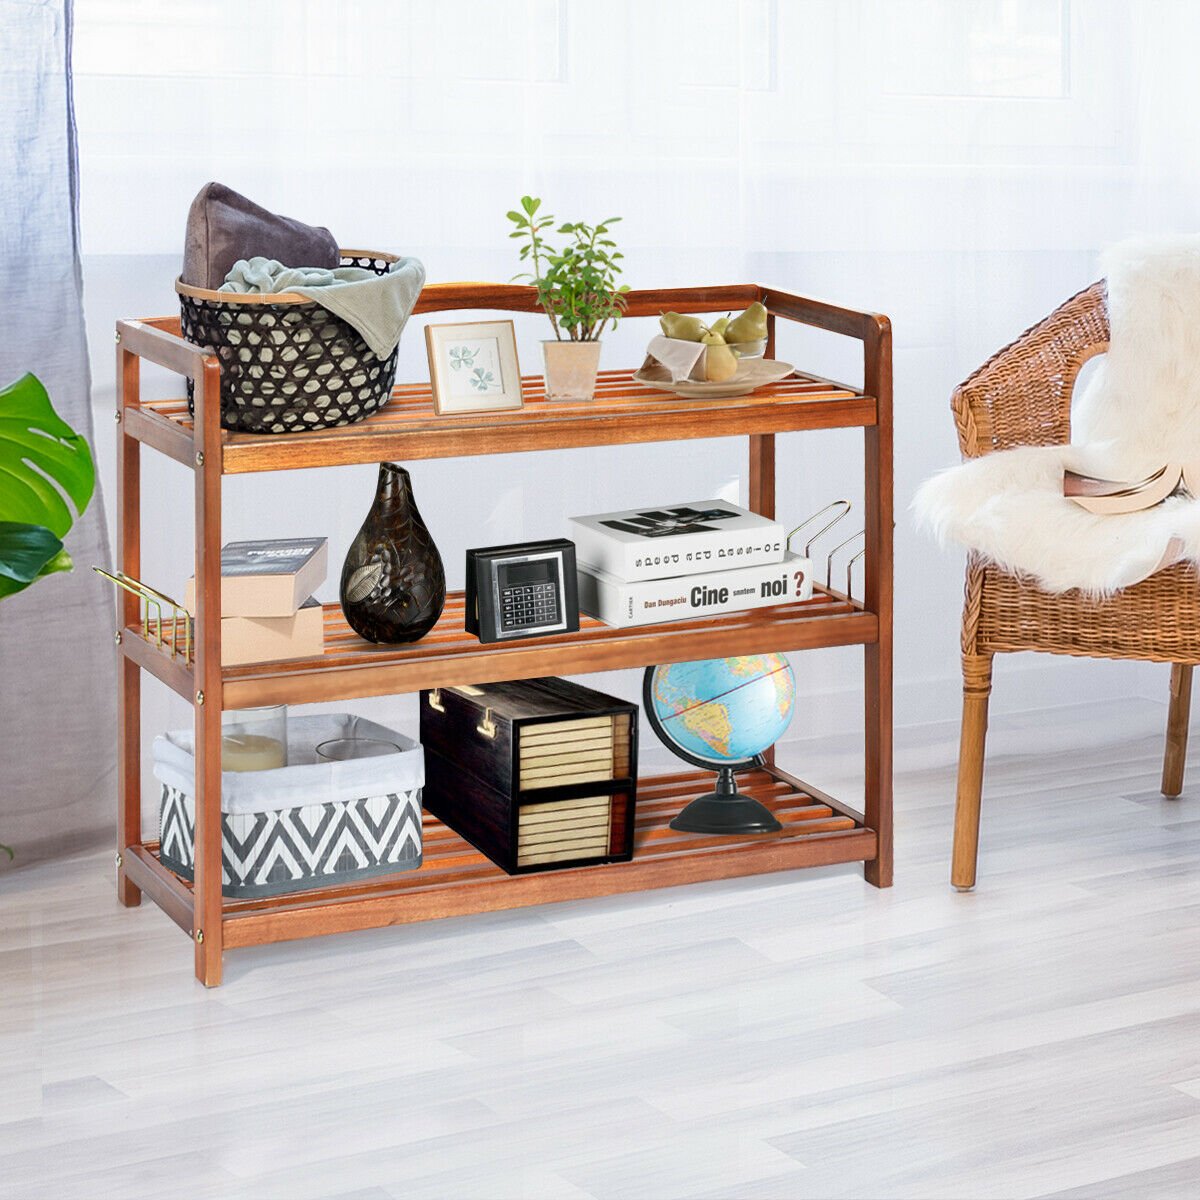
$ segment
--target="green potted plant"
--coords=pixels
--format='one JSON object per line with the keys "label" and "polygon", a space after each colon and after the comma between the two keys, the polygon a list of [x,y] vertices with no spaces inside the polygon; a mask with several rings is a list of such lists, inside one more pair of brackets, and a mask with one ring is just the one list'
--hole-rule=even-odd
{"label": "green potted plant", "polygon": [[[0,601],[23,590],[42,577],[73,568],[62,539],[89,504],[95,481],[93,457],[86,441],[57,415],[43,385],[34,375],[27,374],[0,392]],[[12,849],[0,843],[0,850],[12,859]]]}
{"label": "green potted plant", "polygon": [[530,264],[532,271],[515,277],[529,280],[537,290],[538,303],[549,318],[556,338],[543,341],[546,396],[555,400],[588,400],[594,396],[602,333],[609,326],[615,327],[625,307],[628,286],[616,284],[621,268],[622,256],[608,232],[621,218],[610,218],[591,226],[583,222],[566,222],[554,231],[566,237],[556,250],[543,235],[554,226],[555,217],[539,214],[541,199],[524,196],[519,210],[506,214],[515,227],[509,236],[523,241],[519,257]]}

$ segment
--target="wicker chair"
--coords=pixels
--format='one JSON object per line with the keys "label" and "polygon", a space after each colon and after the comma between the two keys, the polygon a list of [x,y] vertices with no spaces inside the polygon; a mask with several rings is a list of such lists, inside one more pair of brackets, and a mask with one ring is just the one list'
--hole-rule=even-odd
{"label": "wicker chair", "polygon": [[[962,635],[964,691],[951,881],[962,892],[975,885],[985,741],[994,654],[1024,651],[1172,663],[1167,737],[1161,789],[1170,798],[1181,793],[1188,734],[1192,665],[1200,660],[1200,586],[1192,564],[1176,564],[1108,598],[1096,599],[1077,592],[1050,594],[1026,577],[1015,575],[973,554],[967,564]],[[953,392],[952,408],[963,456],[973,457],[1016,446],[1061,444],[1069,441],[1071,391],[1083,362],[1107,349],[1109,334],[1104,285],[1101,281],[1079,293],[994,356]]]}

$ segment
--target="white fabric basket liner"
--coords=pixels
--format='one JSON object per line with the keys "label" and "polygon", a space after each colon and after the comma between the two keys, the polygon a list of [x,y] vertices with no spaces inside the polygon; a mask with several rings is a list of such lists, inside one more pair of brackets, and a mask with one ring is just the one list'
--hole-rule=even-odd
{"label": "white fabric basket liner", "polygon": [[[411,738],[364,718],[345,713],[298,717],[288,715],[288,766],[270,770],[222,773],[221,811],[230,814],[259,813],[304,806],[335,803],[413,791],[424,786],[423,748]],[[160,782],[195,796],[194,731],[184,730],[156,736],[153,748],[153,774]],[[341,762],[328,762],[318,758],[315,747],[326,740],[349,737],[374,738],[392,742],[402,748],[398,753]]]}

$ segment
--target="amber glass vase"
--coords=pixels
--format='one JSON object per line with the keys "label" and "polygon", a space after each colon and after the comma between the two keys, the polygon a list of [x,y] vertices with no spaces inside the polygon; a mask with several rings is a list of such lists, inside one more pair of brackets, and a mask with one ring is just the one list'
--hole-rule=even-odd
{"label": "amber glass vase", "polygon": [[409,473],[396,463],[381,463],[375,499],[364,523],[349,550],[340,579],[340,603],[348,623],[360,636],[373,643],[394,644],[419,640],[435,625],[445,605],[446,591],[443,561],[415,504]]}

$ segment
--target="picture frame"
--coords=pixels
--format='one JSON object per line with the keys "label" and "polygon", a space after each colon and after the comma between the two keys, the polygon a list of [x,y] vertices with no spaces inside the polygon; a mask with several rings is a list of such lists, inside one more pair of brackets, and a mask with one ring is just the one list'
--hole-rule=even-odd
{"label": "picture frame", "polygon": [[521,409],[523,400],[513,320],[483,322],[465,322],[426,326],[425,334],[434,406],[439,416]]}

